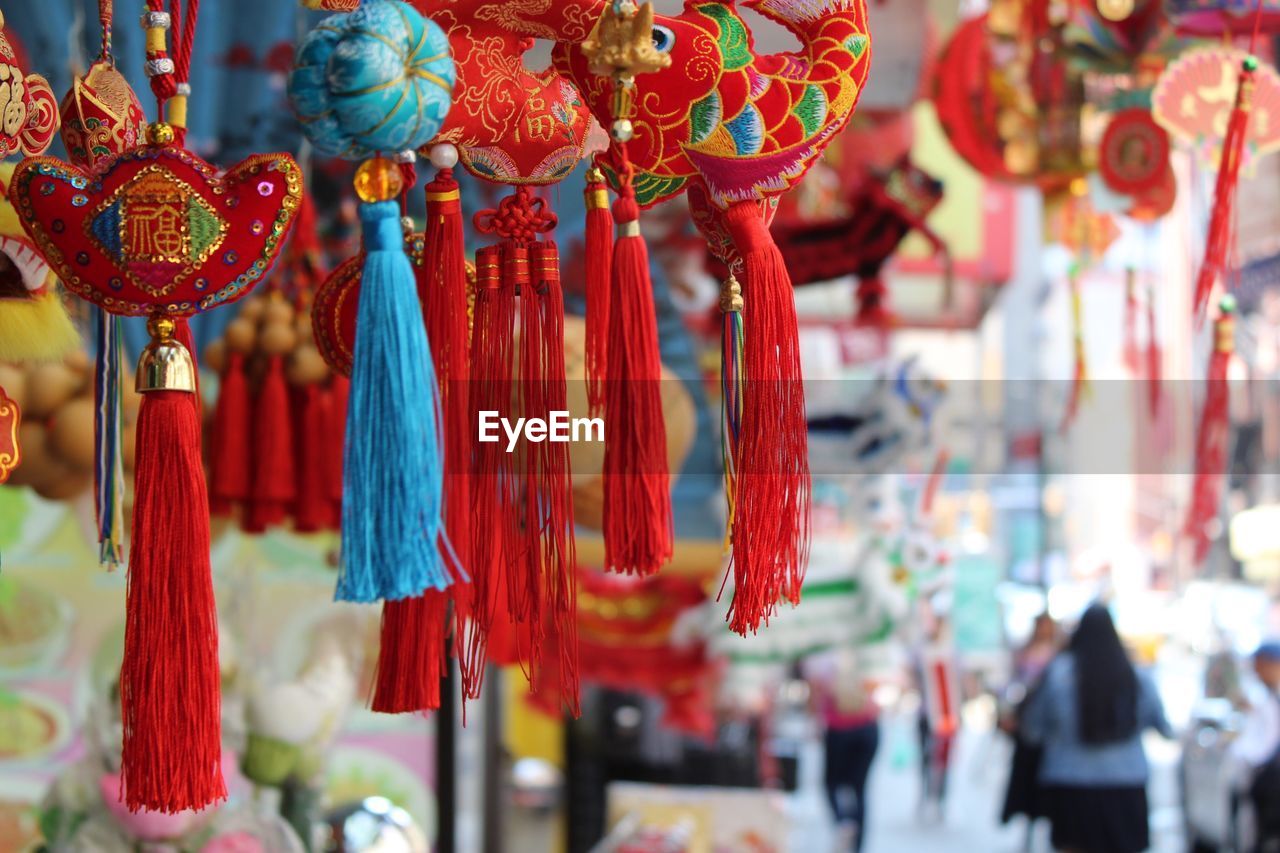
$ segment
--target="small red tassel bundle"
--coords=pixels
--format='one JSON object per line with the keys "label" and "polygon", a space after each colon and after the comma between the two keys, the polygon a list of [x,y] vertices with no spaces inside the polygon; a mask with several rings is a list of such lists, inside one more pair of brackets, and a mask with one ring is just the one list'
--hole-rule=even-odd
{"label": "small red tassel bundle", "polygon": [[605,390],[605,412],[610,429],[605,434],[603,527],[606,569],[622,573],[646,576],[656,573],[672,556],[674,541],[666,435],[661,396],[661,364],[647,248],[640,231],[639,211],[630,182],[625,176],[613,211],[617,228],[612,267],[612,287],[610,296],[607,379]]}
{"label": "small red tassel bundle", "polygon": [[1200,565],[1207,555],[1212,541],[1209,534],[1209,526],[1220,514],[1223,485],[1226,472],[1230,428],[1229,415],[1229,368],[1234,353],[1235,299],[1227,295],[1220,303],[1220,314],[1214,326],[1214,347],[1210,360],[1206,382],[1206,391],[1195,443],[1195,471],[1191,497],[1183,534],[1194,544],[1194,564]]}
{"label": "small red tassel bundle", "polygon": [[1227,273],[1228,257],[1234,243],[1235,211],[1240,168],[1247,139],[1254,89],[1254,75],[1258,66],[1258,59],[1250,54],[1243,61],[1234,102],[1223,141],[1212,209],[1206,239],[1205,254],[1196,281],[1193,298],[1194,317],[1203,318],[1214,284]]}
{"label": "small red tassel bundle", "polygon": [[266,309],[258,346],[266,354],[266,367],[261,379],[254,404],[253,440],[253,475],[249,505],[245,520],[245,529],[257,532],[284,523],[291,513],[297,496],[293,418],[290,393],[285,373],[285,355],[294,349],[297,341],[293,325],[293,310],[277,292],[272,294]]}
{"label": "small red tassel bundle", "polygon": [[[536,684],[544,656],[554,654],[561,667],[570,673],[563,678],[564,699],[577,714],[576,640],[571,628],[576,617],[571,479],[567,449],[562,443],[521,440],[510,454],[498,441],[476,441],[472,500],[476,510],[473,521],[474,637],[467,638],[468,657],[487,647],[490,632],[503,627],[504,615],[513,622],[513,636],[529,645],[514,652]],[[518,187],[494,209],[481,211],[473,218],[479,231],[501,237],[499,244],[477,252],[477,288],[472,349],[472,417],[506,417],[515,401],[520,417],[549,419],[550,412],[567,410],[563,340],[564,309],[555,244],[538,238],[556,226],[556,216],[525,187]],[[519,317],[518,345],[513,330]]]}
{"label": "small red tassel bundle", "polygon": [[211,433],[210,462],[210,497],[213,514],[217,516],[230,516],[236,506],[243,506],[249,500],[252,478],[252,462],[250,452],[250,438],[252,419],[249,385],[246,373],[246,360],[253,345],[254,331],[248,320],[238,318],[228,324],[224,337],[226,345],[225,364],[221,374]]}
{"label": "small red tassel bundle", "polygon": [[605,382],[609,327],[608,313],[612,273],[614,226],[604,177],[599,168],[592,168],[588,174],[585,194],[586,215],[584,260],[586,284],[585,369],[589,410],[594,416],[604,410]]}
{"label": "small red tassel bundle", "polygon": [[193,399],[196,389],[194,364],[189,352],[174,339],[174,320],[157,316],[147,323],[153,339],[138,368],[137,386],[142,398],[137,424],[134,509],[128,583],[125,647],[120,683],[124,737],[122,757],[123,797],[130,810],[142,808],[169,813],[200,808],[227,797],[220,766],[221,724],[217,618],[211,574],[208,502],[201,453],[200,419]]}
{"label": "small red tassel bundle", "polygon": [[798,329],[791,285],[781,254],[772,239],[758,202],[736,202],[725,211],[724,220],[741,260],[743,358],[740,431],[737,442],[736,501],[731,535],[734,594],[729,616],[730,628],[739,633],[755,632],[771,616],[782,599],[798,604],[809,549],[811,485],[808,457],[806,409],[799,350]]}

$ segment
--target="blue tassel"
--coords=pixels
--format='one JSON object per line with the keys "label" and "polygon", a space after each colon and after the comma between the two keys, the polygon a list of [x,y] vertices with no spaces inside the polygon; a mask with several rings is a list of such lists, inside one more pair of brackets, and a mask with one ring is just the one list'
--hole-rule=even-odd
{"label": "blue tassel", "polygon": [[438,544],[442,535],[443,471],[439,390],[418,300],[413,269],[405,252],[398,203],[385,201],[360,206],[366,254],[359,295],[344,458],[342,517],[342,565],[336,589],[336,599],[358,603],[416,597],[428,588],[443,589],[452,583]]}

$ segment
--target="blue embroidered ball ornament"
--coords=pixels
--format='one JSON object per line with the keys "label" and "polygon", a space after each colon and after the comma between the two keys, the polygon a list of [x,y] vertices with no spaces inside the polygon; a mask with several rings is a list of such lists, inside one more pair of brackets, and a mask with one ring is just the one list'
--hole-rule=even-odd
{"label": "blue embroidered ball ornament", "polygon": [[355,12],[327,17],[303,39],[288,84],[289,98],[307,137],[321,154],[359,160],[379,151],[392,152],[415,149],[431,140],[439,131],[449,111],[456,74],[447,37],[440,27],[400,0],[365,0]]}

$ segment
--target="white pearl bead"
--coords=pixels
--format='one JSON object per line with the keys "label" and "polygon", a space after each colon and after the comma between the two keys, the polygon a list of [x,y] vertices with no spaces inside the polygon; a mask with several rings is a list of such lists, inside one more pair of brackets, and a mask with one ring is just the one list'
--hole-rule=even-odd
{"label": "white pearl bead", "polygon": [[430,162],[437,169],[451,169],[456,166],[459,160],[459,156],[457,148],[453,144],[447,143],[441,143],[432,147],[430,151]]}

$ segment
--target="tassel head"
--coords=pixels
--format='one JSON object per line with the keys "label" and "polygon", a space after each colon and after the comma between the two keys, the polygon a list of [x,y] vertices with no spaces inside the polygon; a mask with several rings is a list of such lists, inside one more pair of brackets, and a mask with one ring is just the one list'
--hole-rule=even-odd
{"label": "tassel head", "polygon": [[158,391],[180,391],[194,393],[196,389],[196,372],[194,362],[189,351],[174,339],[176,325],[174,319],[161,315],[156,315],[148,319],[147,327],[152,339],[143,352],[137,368],[135,387],[139,393]]}

